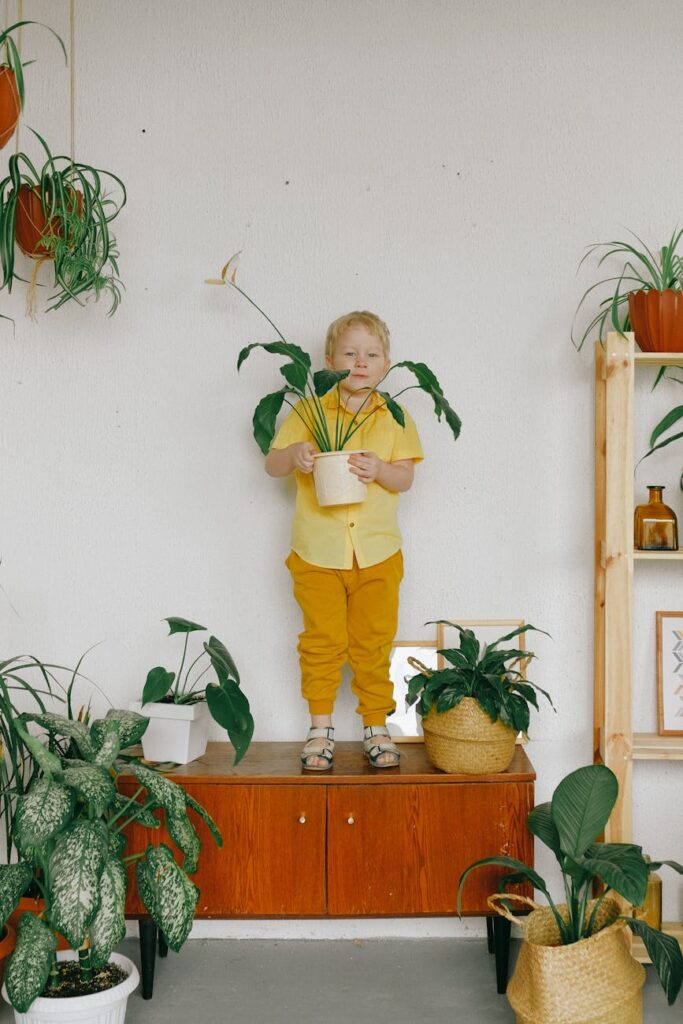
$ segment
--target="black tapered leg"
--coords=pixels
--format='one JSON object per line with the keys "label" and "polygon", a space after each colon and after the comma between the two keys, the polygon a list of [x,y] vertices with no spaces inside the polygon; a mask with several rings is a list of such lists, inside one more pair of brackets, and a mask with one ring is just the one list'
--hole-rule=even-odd
{"label": "black tapered leg", "polygon": [[161,929],[159,929],[158,936],[158,953],[159,957],[163,958],[167,956],[168,952],[168,946],[165,939]]}
{"label": "black tapered leg", "polygon": [[486,916],[487,939],[488,953],[493,955],[494,951],[494,942],[493,919],[490,915]]}
{"label": "black tapered leg", "polygon": [[141,965],[142,997],[147,1000],[152,998],[153,992],[155,963],[157,939],[157,927],[155,921],[150,917],[141,917],[139,921],[139,930]]}
{"label": "black tapered leg", "polygon": [[507,985],[511,927],[511,921],[497,915],[493,920],[493,935],[496,970],[497,991],[500,995],[505,993]]}

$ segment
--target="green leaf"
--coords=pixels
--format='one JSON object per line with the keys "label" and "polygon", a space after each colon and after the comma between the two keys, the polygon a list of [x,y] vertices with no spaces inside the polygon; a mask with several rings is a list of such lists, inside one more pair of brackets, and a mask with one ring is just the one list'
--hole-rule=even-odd
{"label": "green leaf", "polygon": [[117,709],[109,709],[104,719],[95,720],[91,727],[91,733],[95,744],[99,746],[103,743],[110,722],[116,722],[119,728],[120,746],[121,750],[137,744],[148,727],[149,719],[132,711]]}
{"label": "green leaf", "polygon": [[110,856],[104,866],[99,882],[99,907],[90,925],[89,931],[91,947],[91,962],[94,969],[105,966],[113,949],[125,936],[125,905],[127,889],[127,876],[126,869],[118,858]]}
{"label": "green leaf", "polygon": [[673,1005],[677,998],[680,991],[683,978],[683,956],[678,942],[674,937],[652,928],[643,919],[631,918],[624,918],[630,929],[643,940],[648,954],[655,968],[667,998],[668,1004]]}
{"label": "green leaf", "polygon": [[151,768],[136,762],[129,764],[128,769],[148,791],[150,795],[158,805],[162,807],[172,816],[179,817],[185,813],[185,793],[183,788]]}
{"label": "green leaf", "polygon": [[8,996],[13,1007],[20,1013],[26,1013],[32,1002],[43,991],[51,969],[56,948],[56,938],[52,931],[44,922],[27,911],[20,918],[16,947],[8,963],[5,979]]}
{"label": "green leaf", "polygon": [[175,672],[170,672],[159,665],[148,672],[143,690],[142,699],[143,706],[146,704],[159,701],[168,693],[175,679]]}
{"label": "green leaf", "polygon": [[16,908],[20,899],[33,880],[33,871],[30,865],[24,862],[7,865],[0,865],[0,926],[6,922],[10,915]]}
{"label": "green leaf", "polygon": [[305,389],[308,377],[307,369],[302,364],[291,362],[280,367],[280,372],[285,379],[288,385],[298,393],[303,394]]}
{"label": "green leaf", "polygon": [[110,721],[105,723],[99,732],[100,740],[100,744],[93,760],[94,764],[107,769],[111,768],[119,754],[120,750],[120,728],[118,722],[114,721]]}
{"label": "green leaf", "polygon": [[219,685],[209,684],[206,688],[206,696],[209,709],[212,716],[217,723],[227,730],[229,738],[236,752],[234,764],[238,763],[247,751],[253,735],[254,722],[249,710],[249,705],[247,699],[234,680],[228,679]]}
{"label": "green leaf", "polygon": [[502,855],[480,859],[468,866],[462,873],[458,882],[457,901],[457,913],[461,913],[461,896],[465,881],[474,870],[484,866],[497,866],[510,869],[528,881],[537,889],[549,898],[546,883],[534,870],[515,858]]}
{"label": "green leaf", "polygon": [[266,395],[258,404],[253,415],[253,435],[260,449],[264,455],[268,454],[275,434],[277,417],[281,409],[289,388],[284,388],[279,391]]}
{"label": "green leaf", "polygon": [[155,815],[152,807],[145,807],[137,801],[132,803],[128,802],[130,798],[118,793],[114,805],[114,809],[117,814],[126,806],[125,821],[130,817],[134,817],[135,822],[145,828],[157,829],[161,827],[161,822]]}
{"label": "green leaf", "polygon": [[533,835],[540,839],[543,843],[551,849],[559,860],[562,856],[559,834],[552,817],[550,801],[534,807],[527,817],[527,826]]}
{"label": "green leaf", "polygon": [[101,817],[109,806],[113,803],[116,796],[116,790],[112,779],[109,773],[105,768],[85,762],[70,761],[63,774],[63,783],[72,788],[90,805],[90,813],[95,817]]}
{"label": "green leaf", "polygon": [[350,370],[339,371],[335,371],[328,369],[322,369],[313,374],[314,392],[317,397],[321,397],[330,391],[333,387],[337,386],[339,382],[350,374]]}
{"label": "green leaf", "polygon": [[42,714],[32,714],[21,716],[26,720],[33,721],[45,728],[50,734],[67,737],[74,740],[83,759],[91,761],[94,753],[92,741],[88,729],[82,722],[54,713],[46,713]]}
{"label": "green leaf", "polygon": [[22,716],[14,722],[14,728],[40,769],[49,777],[56,775],[61,776],[62,767],[60,758],[54,754],[39,740],[28,732],[22,720],[25,716]]}
{"label": "green leaf", "polygon": [[239,684],[240,678],[238,670],[233,658],[223,643],[214,636],[211,636],[208,642],[204,644],[204,649],[208,654],[212,664],[220,680],[231,677]]}
{"label": "green leaf", "polygon": [[379,391],[378,394],[384,399],[387,408],[396,422],[403,428],[405,428],[405,418],[403,410],[400,405],[396,402],[394,400],[388,392]]}
{"label": "green leaf", "polygon": [[604,765],[596,764],[580,768],[566,776],[557,787],[552,798],[552,816],[558,831],[562,851],[580,861],[587,849],[602,832],[610,816],[618,795],[618,784],[615,774]]}
{"label": "green leaf", "polygon": [[199,890],[175,861],[169,846],[162,844],[158,847],[148,846],[144,858],[136,862],[136,879],[141,899],[162,932],[169,947],[177,952],[182,946],[190,931],[199,895]]}
{"label": "green leaf", "polygon": [[254,343],[242,349],[239,355],[237,366],[238,372],[245,360],[253,349],[258,348],[262,348],[266,351],[272,354],[280,354],[288,356],[292,361],[304,367],[308,373],[311,369],[311,360],[309,355],[299,347],[293,344],[282,341],[268,343]]}
{"label": "green leaf", "polygon": [[164,620],[169,624],[169,635],[180,633],[188,633],[196,631],[205,631],[206,627],[181,617],[174,616],[168,617]]}
{"label": "green leaf", "polygon": [[17,848],[22,855],[30,859],[34,850],[44,844],[64,828],[71,819],[75,803],[75,796],[72,790],[49,778],[41,778],[34,781],[25,796],[18,798],[15,819],[15,841]]}
{"label": "green leaf", "polygon": [[79,948],[83,943],[87,929],[94,916],[99,904],[99,882],[108,854],[108,831],[103,821],[78,820],[74,822],[57,838],[50,862],[50,892],[51,922],[56,931],[60,931],[74,948]]}
{"label": "green leaf", "polygon": [[444,396],[442,389],[435,375],[426,364],[419,362],[403,361],[396,364],[392,368],[404,367],[410,370],[416,377],[420,388],[432,397],[436,414],[440,420],[443,414],[452,432],[454,439],[458,439],[461,429],[461,421]]}
{"label": "green leaf", "polygon": [[664,860],[660,861],[651,861],[648,865],[650,872],[658,870],[663,866],[668,866],[680,874],[683,874],[683,865],[677,862],[670,860]]}
{"label": "green leaf", "polygon": [[683,405],[674,408],[659,422],[652,432],[649,443],[651,448],[653,448],[660,436],[674,424],[683,417]]}
{"label": "green leaf", "polygon": [[193,810],[203,819],[210,831],[218,847],[222,847],[223,843],[222,836],[214,820],[204,808],[186,792],[185,794],[187,806]]}
{"label": "green leaf", "polygon": [[649,867],[642,854],[641,848],[632,844],[618,843],[600,843],[589,846],[585,856],[580,862],[582,867],[596,876],[635,906],[640,906],[645,899],[649,874]]}
{"label": "green leaf", "polygon": [[185,813],[179,816],[166,815],[166,826],[170,837],[184,855],[183,868],[188,874],[193,874],[198,869],[198,860],[201,847],[201,843],[194,827]]}

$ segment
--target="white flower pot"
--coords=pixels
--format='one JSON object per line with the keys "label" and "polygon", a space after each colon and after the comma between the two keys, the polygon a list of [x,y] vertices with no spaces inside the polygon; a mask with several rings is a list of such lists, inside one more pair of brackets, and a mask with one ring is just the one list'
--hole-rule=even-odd
{"label": "white flower pot", "polygon": [[[139,984],[139,973],[133,962],[121,954],[111,953],[110,961],[121,967],[129,975],[124,981],[110,989],[93,994],[66,998],[51,998],[39,997],[35,999],[26,1013],[21,1013],[14,1009],[15,1024],[124,1024],[128,997]],[[58,960],[77,959],[77,952],[69,950],[57,952]],[[5,985],[2,986],[2,997],[9,1002]]]}
{"label": "white flower pot", "polygon": [[208,739],[210,716],[206,700],[191,704],[179,704],[154,702],[143,705],[139,702],[129,703],[129,709],[149,718],[149,724],[141,739],[144,757],[151,761],[172,761],[181,764],[186,764],[202,756],[205,752]]}
{"label": "white flower pot", "polygon": [[314,457],[313,475],[317,499],[320,506],[328,506],[363,503],[367,496],[367,485],[363,483],[352,473],[348,464],[348,455],[361,453],[359,451],[342,451],[318,453]]}

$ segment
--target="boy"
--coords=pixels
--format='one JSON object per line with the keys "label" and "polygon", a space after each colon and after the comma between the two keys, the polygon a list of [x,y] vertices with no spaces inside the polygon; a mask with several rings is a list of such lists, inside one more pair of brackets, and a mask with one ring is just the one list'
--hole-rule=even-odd
{"label": "boy", "polygon": [[350,471],[369,487],[365,503],[321,508],[317,503],[311,476],[316,452],[312,436],[293,409],[277,433],[265,462],[266,473],[277,478],[296,472],[297,494],[292,536],[292,550],[286,562],[292,575],[295,596],[303,612],[304,628],[298,640],[303,694],[309,705],[311,727],[301,756],[305,769],[323,771],[332,767],[334,748],[332,712],[343,665],[348,658],[354,673],[352,687],[364,725],[364,752],[373,766],[381,768],[398,766],[400,755],[387,730],[385,717],[396,709],[389,672],[390,651],[397,627],[399,587],[403,573],[400,535],[396,518],[398,495],[412,486],[415,463],[424,458],[415,424],[404,409],[405,429],[396,422],[378,395],[368,390],[376,387],[389,369],[389,330],[375,313],[358,310],[336,319],[327,330],[325,366],[336,371],[350,370],[349,375],[321,399],[331,431],[338,415],[347,421],[362,407],[356,422],[364,422],[349,444],[362,452],[348,456]]}

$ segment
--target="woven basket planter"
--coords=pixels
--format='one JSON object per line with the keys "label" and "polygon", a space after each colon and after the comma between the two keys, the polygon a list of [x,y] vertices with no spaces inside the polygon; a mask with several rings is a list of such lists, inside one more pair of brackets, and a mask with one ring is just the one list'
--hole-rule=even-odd
{"label": "woven basket planter", "polygon": [[422,722],[427,756],[433,765],[447,773],[476,775],[498,773],[506,770],[511,762],[515,751],[516,735],[515,730],[500,721],[492,722],[474,698],[466,697],[454,708],[439,714],[433,706]]}
{"label": "woven basket planter", "polygon": [[[591,937],[569,945],[561,945],[556,921],[550,908],[541,908],[525,897],[506,894],[504,898],[526,903],[537,908],[526,919],[512,918],[523,930],[525,940],[521,947],[514,974],[507,987],[508,999],[516,1015],[516,1024],[643,1024],[641,988],[645,979],[645,969],[631,957],[625,933],[626,924],[619,920],[619,905],[607,897],[598,911],[596,925],[602,929]],[[489,907],[507,917],[513,918],[498,902],[502,896],[489,897]],[[557,909],[567,920],[567,907],[561,904]]]}

